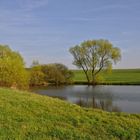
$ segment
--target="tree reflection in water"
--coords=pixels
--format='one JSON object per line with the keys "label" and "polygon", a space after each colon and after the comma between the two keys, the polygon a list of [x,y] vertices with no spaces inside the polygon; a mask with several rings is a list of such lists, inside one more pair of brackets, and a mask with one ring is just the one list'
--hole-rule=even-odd
{"label": "tree reflection in water", "polygon": [[105,100],[101,99],[103,100],[97,99],[96,100],[94,96],[92,99],[93,100],[85,100],[81,98],[80,97],[78,101],[76,101],[76,104],[82,107],[87,107],[98,108],[106,111],[113,112],[121,112],[121,109],[115,105],[113,105],[113,103],[111,99],[107,100]]}
{"label": "tree reflection in water", "polygon": [[65,100],[71,103],[77,104],[83,107],[98,108],[108,111],[119,112],[138,113],[140,112],[140,86],[109,86],[99,85],[95,86],[77,85],[69,85],[71,86],[55,87],[47,87],[32,89],[33,92],[43,95],[47,95],[48,96]]}

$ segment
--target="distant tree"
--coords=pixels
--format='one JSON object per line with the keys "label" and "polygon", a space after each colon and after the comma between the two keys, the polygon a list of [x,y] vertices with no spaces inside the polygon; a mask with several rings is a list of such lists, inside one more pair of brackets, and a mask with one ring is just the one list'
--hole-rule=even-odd
{"label": "distant tree", "polygon": [[67,69],[69,68],[64,65],[65,64],[58,63],[53,64],[56,66],[56,67],[61,73],[64,77],[65,80],[63,81],[66,83],[68,83],[72,81],[73,74],[71,70]]}
{"label": "distant tree", "polygon": [[38,86],[46,84],[45,77],[45,75],[42,70],[42,66],[40,65],[34,65],[36,66],[32,66],[30,69],[30,86]]}
{"label": "distant tree", "polygon": [[25,67],[23,59],[19,53],[11,50],[7,45],[0,45],[0,86],[12,87],[22,89],[28,88],[29,75],[28,74],[26,70],[25,71]]}
{"label": "distant tree", "polygon": [[63,84],[65,84],[71,82],[72,74],[73,73],[69,70],[68,69],[65,65],[61,64],[53,63],[55,64],[52,64],[42,65],[42,70],[46,76],[46,80],[50,83],[52,83],[56,85]]}
{"label": "distant tree", "polygon": [[119,48],[113,46],[108,40],[104,40],[100,39],[101,40],[90,40],[82,42],[80,45],[77,45],[73,47],[69,50],[71,54],[72,54],[74,59],[73,64],[77,66],[78,68],[82,68],[86,76],[88,83],[96,84],[98,78],[100,73],[103,69],[106,69],[110,70],[112,69],[112,65],[113,63],[116,64],[119,60],[120,62],[121,56],[121,52]]}
{"label": "distant tree", "polygon": [[39,61],[37,60],[33,60],[31,67],[38,66],[39,65]]}
{"label": "distant tree", "polygon": [[54,64],[49,64],[48,66],[47,64],[46,70],[45,74],[46,72],[46,78],[50,83],[54,83],[55,85],[59,85],[60,83],[64,83],[64,78],[62,74],[57,68]]}

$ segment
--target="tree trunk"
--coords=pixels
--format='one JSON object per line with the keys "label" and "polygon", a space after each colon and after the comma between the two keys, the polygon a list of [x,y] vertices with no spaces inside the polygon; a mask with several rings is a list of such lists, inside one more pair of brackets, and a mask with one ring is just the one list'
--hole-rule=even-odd
{"label": "tree trunk", "polygon": [[85,72],[86,77],[88,82],[88,86],[90,84],[90,80],[87,72]]}
{"label": "tree trunk", "polygon": [[95,85],[96,85],[95,74],[92,78],[92,84]]}
{"label": "tree trunk", "polygon": [[90,80],[88,75],[88,71],[87,71],[83,69],[84,72],[86,76],[87,82],[88,80],[88,86],[90,84]]}
{"label": "tree trunk", "polygon": [[95,85],[96,85],[95,77],[94,68],[92,71],[92,84]]}

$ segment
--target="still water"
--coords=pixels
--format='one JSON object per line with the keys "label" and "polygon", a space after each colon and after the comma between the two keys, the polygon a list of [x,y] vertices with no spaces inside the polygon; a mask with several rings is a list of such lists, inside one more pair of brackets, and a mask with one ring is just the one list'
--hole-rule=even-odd
{"label": "still water", "polygon": [[140,113],[140,86],[100,86],[102,85],[97,86],[76,85],[72,86],[54,87],[48,87],[44,89],[42,88],[38,89],[34,89],[33,91],[39,94],[45,95],[66,100],[72,103],[77,104],[84,107],[100,108],[101,109],[112,112],[112,111],[117,112],[123,112],[136,113]]}

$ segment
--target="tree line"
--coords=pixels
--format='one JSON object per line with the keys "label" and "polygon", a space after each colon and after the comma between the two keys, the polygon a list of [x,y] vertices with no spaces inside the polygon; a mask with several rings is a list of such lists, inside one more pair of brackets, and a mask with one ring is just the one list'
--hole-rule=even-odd
{"label": "tree line", "polygon": [[59,63],[49,64],[44,64],[42,65],[38,63],[34,62],[30,68],[25,68],[25,64],[23,59],[20,53],[14,51],[9,48],[9,46],[5,45],[0,45],[0,86],[7,87],[22,89],[26,89],[30,87],[28,86],[40,86],[50,84],[58,85],[62,84],[66,84],[71,83],[73,74],[72,73],[65,65]]}
{"label": "tree line", "polygon": [[42,65],[40,64],[36,64],[31,67],[29,71],[30,71],[30,86],[34,86],[47,85],[48,83],[53,84],[58,86],[58,85],[71,83],[72,82],[72,78],[73,74],[72,71],[69,70],[65,65],[58,63],[54,63],[52,64],[46,64]]}
{"label": "tree line", "polygon": [[[49,64],[40,64],[36,61],[34,61],[31,67],[27,69],[26,67],[25,69],[25,64],[23,59],[20,53],[16,52],[9,48],[9,46],[5,45],[0,45],[0,86],[16,88],[22,89],[26,89],[30,86],[38,86],[50,84],[58,85],[63,84],[68,84],[73,82],[72,79],[73,75],[72,71],[67,68],[64,64],[57,63]],[[85,75],[87,79],[87,83],[95,85],[98,82],[100,74],[101,71],[106,69],[107,70],[111,70],[112,68],[113,63],[116,64],[121,58],[121,52],[119,48],[113,46],[108,40],[104,40],[100,39],[101,40],[89,40],[85,41],[80,44],[70,48],[70,50],[69,50],[73,57],[73,64],[77,66],[78,68],[83,70]]]}

